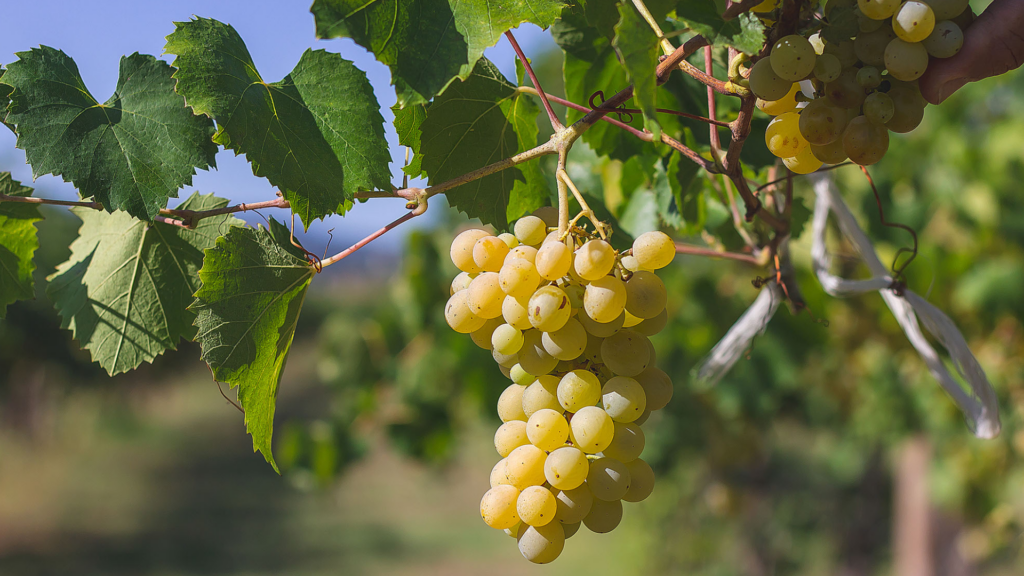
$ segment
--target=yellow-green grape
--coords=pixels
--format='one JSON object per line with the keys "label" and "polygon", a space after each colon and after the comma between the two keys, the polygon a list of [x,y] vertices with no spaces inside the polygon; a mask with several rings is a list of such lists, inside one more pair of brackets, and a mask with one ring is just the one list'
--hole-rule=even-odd
{"label": "yellow-green grape", "polygon": [[634,422],[630,423],[615,422],[613,439],[609,446],[599,455],[625,463],[632,461],[639,457],[645,447],[645,436],[640,426]]}
{"label": "yellow-green grape", "polygon": [[603,343],[604,339],[588,333],[588,342],[583,354],[584,359],[594,364],[603,364],[600,350]]}
{"label": "yellow-green grape", "polygon": [[748,80],[751,91],[759,98],[769,101],[775,101],[784,98],[792,88],[793,82],[782,78],[775,72],[772,66],[770,57],[766,57],[754,63],[750,70]]}
{"label": "yellow-green grape", "polygon": [[616,374],[624,376],[634,376],[642,372],[651,363],[650,350],[647,338],[629,329],[624,329],[603,340],[601,348],[601,356],[607,368]]}
{"label": "yellow-green grape", "polygon": [[665,372],[654,366],[650,366],[634,378],[644,390],[646,401],[646,409],[651,411],[663,409],[670,401],[673,395],[674,387],[671,379]]}
{"label": "yellow-green grape", "polygon": [[601,400],[601,384],[597,376],[586,370],[578,369],[567,373],[560,380],[556,390],[556,395],[561,407],[570,412],[576,412],[587,406],[594,406]]}
{"label": "yellow-green grape", "polygon": [[[819,98],[809,103],[799,115],[798,122],[800,133],[809,144],[824,145],[836,141],[842,136],[847,120],[846,110],[831,104],[826,98]],[[805,147],[792,156],[798,156]]]}
{"label": "yellow-green grape", "polygon": [[493,333],[497,328],[503,324],[503,320],[499,317],[486,320],[483,326],[470,334],[472,341],[479,347],[486,350],[492,350],[492,339]]}
{"label": "yellow-green grape", "polygon": [[517,500],[517,512],[521,521],[531,526],[542,526],[551,522],[555,517],[557,506],[555,498],[551,491],[541,486],[529,486],[521,492]]}
{"label": "yellow-green grape", "polygon": [[751,8],[750,7],[750,11],[756,13],[765,13],[770,12],[777,8],[781,0],[765,0]]}
{"label": "yellow-green grape", "polygon": [[486,320],[471,312],[467,303],[468,290],[461,290],[450,297],[445,308],[445,317],[448,324],[453,330],[459,333],[468,334],[484,326]]}
{"label": "yellow-green grape", "polygon": [[[755,104],[757,108],[772,116],[776,116],[783,113],[795,110],[797,105],[796,95],[800,90],[799,84],[794,83],[791,89],[783,98],[773,101],[768,101],[758,98]],[[630,270],[635,271],[633,268],[630,268],[626,261],[627,256],[622,259],[623,266]]]}
{"label": "yellow-green grape", "polygon": [[869,95],[865,101],[863,108],[864,115],[871,121],[880,124],[884,124],[891,120],[895,110],[893,102],[891,98],[888,94],[880,92],[876,92]]}
{"label": "yellow-green grape", "polygon": [[583,306],[583,302],[585,291],[585,286],[582,284],[571,282],[563,285],[562,288],[569,299],[570,305],[572,309],[572,315],[575,315]]}
{"label": "yellow-green grape", "polygon": [[520,330],[528,330],[532,328],[532,324],[530,323],[527,311],[528,299],[518,299],[512,296],[507,296],[503,299],[502,306],[502,317],[506,323]]}
{"label": "yellow-green grape", "polygon": [[892,16],[900,6],[900,0],[858,0],[858,7],[863,14],[868,17],[877,20],[883,20]]}
{"label": "yellow-green grape", "polygon": [[553,281],[563,277],[568,274],[572,261],[572,252],[570,248],[561,242],[554,241],[543,244],[537,253],[535,263],[538,274],[546,280]]}
{"label": "yellow-green grape", "polygon": [[610,532],[616,528],[621,521],[622,517],[622,505],[620,500],[606,501],[595,498],[592,504],[590,511],[584,519],[583,524],[591,531],[598,534]]}
{"label": "yellow-green grape", "polygon": [[602,388],[602,406],[609,417],[618,422],[631,422],[637,419],[646,409],[646,397],[643,389],[637,381],[632,378],[621,376],[615,376],[607,381]]}
{"label": "yellow-green grape", "polygon": [[894,111],[892,118],[886,123],[886,127],[891,131],[898,133],[906,133],[911,131],[919,125],[923,118],[926,103],[915,83],[894,82],[887,94],[893,101]]}
{"label": "yellow-green grape", "polygon": [[898,80],[907,81],[915,80],[922,76],[927,68],[929,60],[929,56],[925,47],[919,43],[912,43],[899,39],[894,39],[886,47],[884,57],[886,67],[890,75]]}
{"label": "yellow-green grape", "polygon": [[518,354],[502,354],[496,350],[492,349],[492,357],[496,363],[500,366],[509,368],[519,362]]}
{"label": "yellow-green grape", "polygon": [[784,37],[777,41],[770,54],[770,60],[773,69],[780,78],[794,82],[804,79],[812,73],[815,64],[816,54],[813,47],[807,39],[802,36],[794,34]]}
{"label": "yellow-green grape", "polygon": [[596,280],[609,274],[614,266],[616,259],[616,252],[609,243],[603,240],[590,240],[576,251],[573,263],[575,270],[580,277],[588,281]]}
{"label": "yellow-green grape", "polygon": [[630,255],[626,255],[621,257],[620,262],[625,269],[633,272],[637,271],[641,269],[637,260],[634,256]]}
{"label": "yellow-green grape", "polygon": [[560,490],[555,493],[557,509],[556,518],[560,523],[568,524],[580,522],[586,517],[592,506],[594,499],[593,495],[589,488],[586,484],[581,484],[576,488],[565,490]]}
{"label": "yellow-green grape", "polygon": [[940,58],[948,58],[953,56],[959,52],[963,46],[964,38],[963,33],[957,24],[948,20],[937,22],[932,32],[926,39],[921,42],[931,57]]}
{"label": "yellow-green grape", "polygon": [[506,257],[506,261],[518,258],[521,259],[526,260],[534,265],[538,249],[532,246],[524,245],[521,244],[512,249]]}
{"label": "yellow-green grape", "polygon": [[857,82],[863,87],[869,89],[875,88],[881,84],[881,75],[878,69],[873,66],[865,66],[857,72]]}
{"label": "yellow-green grape", "polygon": [[611,442],[614,432],[613,420],[604,409],[594,406],[589,406],[581,409],[574,414],[570,422],[570,440],[583,451],[589,454],[595,454],[604,450]]}
{"label": "yellow-green grape", "polygon": [[831,82],[838,78],[842,70],[842,66],[838,57],[833,54],[823,54],[817,57],[813,71],[815,78],[822,82]]}
{"label": "yellow-green grape", "polygon": [[638,458],[624,464],[630,476],[630,483],[626,492],[622,497],[623,500],[629,502],[639,502],[645,500],[652,492],[654,487],[655,477],[654,473],[649,464],[643,460]]}
{"label": "yellow-green grape", "polygon": [[502,458],[492,469],[489,480],[491,488],[501,485],[511,485],[511,484],[507,477],[507,462],[506,458]]}
{"label": "yellow-green grape", "polygon": [[793,157],[809,144],[800,132],[799,125],[800,114],[796,112],[789,112],[776,117],[767,127],[765,133],[765,142],[770,152],[780,158]]}
{"label": "yellow-green grape", "polygon": [[491,336],[491,345],[493,349],[504,355],[508,355],[517,354],[522,347],[525,340],[521,331],[507,324],[502,323],[495,328]]}
{"label": "yellow-green grape", "polygon": [[494,236],[489,235],[479,239],[474,245],[473,250],[473,260],[480,269],[486,272],[498,272],[501,268],[503,262],[510,249],[502,240]]}
{"label": "yellow-green grape", "polygon": [[625,315],[622,313],[610,322],[598,322],[590,317],[587,313],[586,308],[586,297],[584,294],[584,308],[579,311],[578,320],[587,332],[601,338],[609,336],[613,334],[623,327]]}
{"label": "yellow-green grape", "polygon": [[460,272],[453,280],[450,289],[450,296],[461,290],[467,289],[471,281],[476,276],[465,272]]}
{"label": "yellow-green grape", "polygon": [[558,227],[558,208],[551,206],[544,206],[534,211],[532,215],[541,219],[547,227]]}
{"label": "yellow-green grape", "polygon": [[605,276],[588,284],[585,291],[584,300],[584,309],[587,316],[594,321],[600,323],[612,323],[623,314],[626,300],[626,289],[623,282],[614,276]]}
{"label": "yellow-green grape", "polygon": [[969,0],[928,0],[929,5],[933,11],[934,17],[937,21],[951,19],[961,14],[965,11],[969,9]]}
{"label": "yellow-green grape", "polygon": [[888,148],[889,142],[888,130],[883,126],[873,123],[863,116],[859,116],[849,122],[843,137],[844,150],[852,162],[862,165],[870,165],[879,161],[885,154]]}
{"label": "yellow-green grape", "polygon": [[523,259],[507,259],[498,274],[499,284],[504,293],[519,298],[530,298],[540,282],[540,278],[533,264]]}
{"label": "yellow-green grape", "polygon": [[838,58],[843,69],[849,68],[857,63],[858,59],[853,40],[845,40],[838,43],[825,43],[824,54],[832,54]]}
{"label": "yellow-green grape", "polygon": [[497,404],[497,412],[500,419],[504,422],[519,421],[526,422],[528,418],[523,409],[523,397],[527,386],[512,384],[505,389],[499,397]]}
{"label": "yellow-green grape", "polygon": [[505,295],[500,285],[498,273],[485,271],[472,280],[468,289],[466,303],[472,313],[484,319],[489,319],[501,316],[501,310]]}
{"label": "yellow-green grape", "polygon": [[887,23],[883,20],[875,20],[868,17],[858,10],[857,11],[858,29],[862,32],[871,32],[880,28]]}
{"label": "yellow-green grape", "polygon": [[565,539],[567,540],[577,533],[579,529],[582,525],[582,522],[577,522],[569,524],[562,523]]}
{"label": "yellow-green grape", "polygon": [[657,270],[670,265],[676,254],[675,245],[671,238],[665,233],[658,231],[650,231],[642,234],[635,239],[632,245],[632,254],[637,260],[641,268],[645,270]]}
{"label": "yellow-green grape", "polygon": [[533,327],[541,331],[548,332],[554,331],[564,326],[571,315],[571,306],[565,292],[556,286],[548,285],[540,288],[530,297],[527,309],[530,322]]}
{"label": "yellow-green grape", "polygon": [[481,517],[488,526],[497,529],[510,528],[520,521],[516,507],[519,491],[512,485],[498,485],[487,491],[481,499],[480,508]]}
{"label": "yellow-green grape", "polygon": [[510,372],[510,379],[516,384],[527,386],[533,382],[536,378],[536,376],[529,373],[518,363],[511,367]]}
{"label": "yellow-green grape", "polygon": [[521,527],[517,537],[518,547],[523,557],[535,564],[546,564],[556,559],[561,553],[564,547],[565,537],[561,523],[554,522],[539,526],[530,526],[524,523]]}
{"label": "yellow-green grape", "polygon": [[653,272],[641,270],[633,274],[625,283],[627,296],[625,307],[627,312],[642,319],[654,318],[664,310],[667,302],[667,294],[664,284],[658,276]]}
{"label": "yellow-green grape", "polygon": [[643,320],[642,322],[632,327],[633,330],[638,333],[649,337],[659,333],[666,326],[668,318],[667,310],[663,309],[658,315],[652,318]]}
{"label": "yellow-green grape", "polygon": [[[527,423],[526,432],[530,443],[547,452],[554,450],[566,444],[569,432],[569,424],[563,416],[560,407],[557,411],[549,408],[545,408],[536,411],[530,416]],[[528,387],[524,400],[531,393]]]}
{"label": "yellow-green grape", "polygon": [[547,353],[559,360],[567,361],[576,359],[582,354],[587,342],[587,334],[581,323],[576,318],[569,318],[564,326],[555,332],[543,332],[541,343]]}
{"label": "yellow-green grape", "polygon": [[577,448],[569,446],[564,446],[551,451],[545,462],[545,477],[550,485],[557,490],[571,490],[580,486],[587,478],[590,466],[586,454]]}
{"label": "yellow-green grape", "polygon": [[519,245],[519,241],[514,234],[508,233],[502,233],[497,236],[497,238],[503,241],[510,250],[518,246]]}
{"label": "yellow-green grape", "polygon": [[552,371],[558,363],[557,359],[553,357],[544,350],[542,340],[542,335],[539,331],[531,329],[524,332],[524,343],[518,355],[518,361],[521,365],[523,369],[532,374],[545,375]]}
{"label": "yellow-green grape", "polygon": [[494,436],[494,444],[497,451],[502,457],[506,457],[516,448],[530,443],[527,432],[528,423],[516,420],[503,423],[497,430]]}
{"label": "yellow-green grape", "polygon": [[536,216],[530,215],[523,217],[516,221],[513,230],[516,237],[522,244],[530,246],[540,245],[547,234],[547,226],[542,219]]}
{"label": "yellow-green grape", "polygon": [[809,147],[813,155],[824,163],[829,164],[837,164],[846,161],[848,157],[845,152],[842,139],[824,146],[820,146],[812,145]]}
{"label": "yellow-green grape", "polygon": [[817,170],[822,166],[823,162],[814,155],[810,147],[807,147],[795,156],[791,158],[787,158],[783,159],[783,163],[788,169],[797,174],[809,174]]}
{"label": "yellow-green grape", "polygon": [[473,256],[474,247],[476,242],[480,239],[491,235],[487,231],[479,229],[468,229],[456,236],[452,243],[450,250],[450,254],[452,261],[461,271],[473,274],[481,272],[482,268],[475,263]]}
{"label": "yellow-green grape", "polygon": [[885,26],[873,32],[859,34],[854,41],[854,47],[858,58],[866,65],[879,67],[883,65],[885,61],[884,58],[885,50],[890,41],[897,37],[891,27]]}
{"label": "yellow-green grape", "polygon": [[620,500],[626,493],[630,484],[630,478],[629,471],[623,463],[611,458],[601,458],[591,463],[587,479],[587,483],[595,498],[607,501]]}
{"label": "yellow-green grape", "polygon": [[522,400],[524,413],[528,418],[533,416],[537,412],[545,409],[549,409],[560,414],[561,408],[557,396],[557,388],[560,381],[559,377],[548,374],[544,374],[527,387],[524,392]]}
{"label": "yellow-green grape", "polygon": [[936,20],[933,10],[927,3],[917,0],[904,1],[892,18],[892,26],[897,36],[904,41],[912,43],[920,42],[927,38],[933,31]]}
{"label": "yellow-green grape", "polygon": [[545,482],[544,473],[544,462],[546,458],[545,452],[535,446],[528,444],[516,448],[506,457],[507,467],[506,473],[510,483],[520,491],[530,486],[540,486]]}

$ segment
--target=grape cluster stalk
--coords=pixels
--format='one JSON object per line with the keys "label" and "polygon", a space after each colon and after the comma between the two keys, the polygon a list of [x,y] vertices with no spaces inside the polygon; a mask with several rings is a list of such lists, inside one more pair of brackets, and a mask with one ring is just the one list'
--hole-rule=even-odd
{"label": "grape cluster stalk", "polygon": [[[964,38],[963,32],[975,19],[967,0],[832,0],[823,7],[823,20],[831,30],[856,30],[855,36],[828,34],[832,41],[827,41],[820,30],[808,35],[794,34],[782,37],[771,47],[771,51],[751,66],[747,80],[760,110],[774,117],[764,133],[768,149],[796,174],[809,174],[828,164],[836,164],[849,160],[860,165],[872,165],[885,156],[889,145],[889,132],[908,133],[921,123],[926,103],[917,84],[932,58],[949,58],[961,50]],[[779,0],[767,0],[751,9],[770,25]]]}
{"label": "grape cluster stalk", "polygon": [[655,366],[655,351],[648,338],[667,325],[666,288],[654,271],[670,264],[676,247],[667,235],[655,230],[638,236],[629,250],[619,253],[605,240],[573,226],[564,236],[557,229],[558,210],[548,207],[516,221],[513,234],[494,235],[483,229],[463,230],[451,243],[451,258],[461,272],[454,278],[444,316],[456,332],[469,334],[479,347],[490,350],[502,373],[512,381],[498,399],[497,412],[503,423],[494,434],[495,449],[502,458],[491,470],[490,489],[483,496],[479,509],[485,524],[516,538],[523,557],[535,563],[550,563],[562,553],[564,542],[583,526],[596,533],[610,533],[622,519],[622,502],[640,502],[652,493],[655,473],[640,456],[646,441],[640,425],[670,401],[673,390],[671,378]]}

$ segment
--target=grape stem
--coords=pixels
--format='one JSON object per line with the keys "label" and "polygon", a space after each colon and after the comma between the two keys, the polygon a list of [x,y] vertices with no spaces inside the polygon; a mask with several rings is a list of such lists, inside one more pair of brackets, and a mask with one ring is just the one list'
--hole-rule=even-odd
{"label": "grape stem", "polygon": [[391,230],[419,215],[424,214],[428,206],[426,195],[421,192],[418,203],[406,214],[383,227],[357,242],[345,250],[329,258],[323,259],[320,263],[320,269],[331,265],[340,261],[349,256],[379,237]]}
{"label": "grape stem", "polygon": [[[603,240],[607,240],[604,228],[604,224],[599,220],[567,173],[563,168],[559,168],[556,172],[556,178],[562,181],[572,191],[574,196],[581,207],[583,212],[586,216],[593,224],[597,232]],[[560,235],[564,238],[565,232]]]}
{"label": "grape stem", "polygon": [[640,14],[652,29],[656,35],[663,50],[665,55],[671,54],[676,49],[666,37],[659,25],[642,0],[633,0],[634,5]]}
{"label": "grape stem", "polygon": [[535,88],[537,93],[540,97],[544,107],[547,113],[552,127],[556,132],[563,129],[564,127],[554,112],[547,97],[536,76],[529,61],[524,54],[510,30],[505,32],[506,37],[512,46]]}
{"label": "grape stem", "polygon": [[759,257],[749,254],[720,251],[709,248],[702,247],[676,242],[675,245],[675,250],[677,254],[693,255],[706,257],[728,259],[743,262],[757,266],[764,266],[766,263]]}
{"label": "grape stem", "polygon": [[558,195],[558,224],[559,240],[564,239],[569,230],[569,208],[567,186],[566,182],[557,175],[565,172],[567,154],[567,150],[561,149],[558,153],[558,160],[556,172],[556,183]]}

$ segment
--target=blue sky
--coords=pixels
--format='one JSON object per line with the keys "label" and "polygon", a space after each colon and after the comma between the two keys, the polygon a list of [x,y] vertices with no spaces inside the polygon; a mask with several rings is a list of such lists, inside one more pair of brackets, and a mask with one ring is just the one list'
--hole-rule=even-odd
{"label": "blue sky", "polygon": [[[172,56],[162,56],[165,36],[173,31],[175,21],[184,21],[195,15],[214,18],[233,25],[245,41],[259,71],[269,82],[281,79],[293,68],[306,48],[324,49],[339,53],[366,72],[381,105],[393,160],[392,172],[398,185],[404,150],[398,145],[389,108],[396,102],[387,67],[375,61],[371,54],[349,40],[316,41],[313,19],[308,10],[312,1],[178,0],[170,3],[147,0],[94,0],[86,3],[63,0],[34,0],[30,2],[7,3],[3,10],[5,28],[0,37],[0,64],[15,61],[15,53],[43,44],[61,49],[75,60],[88,89],[101,103],[111,95],[116,85],[119,57],[138,51],[171,60]],[[192,188],[180,190],[181,199],[190,195],[193,188],[205,193],[214,192],[237,203],[273,199],[274,189],[265,179],[254,177],[248,162],[223,149],[217,156],[217,171],[199,171]],[[334,227],[335,240],[361,237],[403,214],[401,201],[384,199],[361,204],[345,218],[335,217],[311,227],[307,244],[318,245],[326,230]],[[9,130],[0,130],[0,170],[12,172],[14,178],[30,184],[32,177],[23,152],[14,148],[16,138]],[[549,34],[529,24],[514,32],[527,55],[535,55],[554,46]],[[35,183],[37,196],[70,199],[78,197],[72,185],[52,176],[41,176]],[[485,54],[510,78],[514,78],[514,52],[504,39]],[[402,234],[393,232],[382,238],[382,243],[393,247]],[[248,215],[250,222],[262,221],[257,215]]]}

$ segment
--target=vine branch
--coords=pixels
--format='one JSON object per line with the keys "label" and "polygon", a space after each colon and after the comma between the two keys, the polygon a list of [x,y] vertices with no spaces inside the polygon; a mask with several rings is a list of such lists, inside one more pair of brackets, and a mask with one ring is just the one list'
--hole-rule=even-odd
{"label": "vine branch", "polygon": [[725,252],[707,248],[677,242],[675,245],[675,250],[677,254],[681,254],[701,256],[734,260],[762,267],[763,263],[760,259],[753,255],[731,252]]}
{"label": "vine branch", "polygon": [[505,35],[522,63],[538,94],[548,115],[552,128],[556,131],[562,130],[564,127],[554,112],[542,87],[532,68],[531,64],[524,54],[511,31],[506,31]]}

